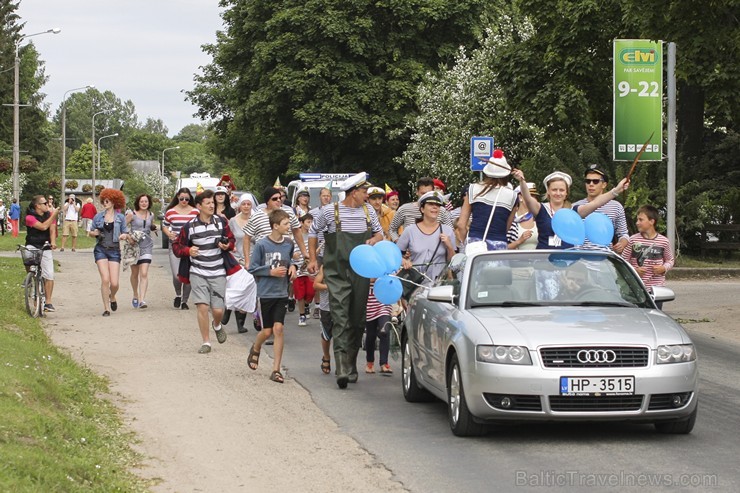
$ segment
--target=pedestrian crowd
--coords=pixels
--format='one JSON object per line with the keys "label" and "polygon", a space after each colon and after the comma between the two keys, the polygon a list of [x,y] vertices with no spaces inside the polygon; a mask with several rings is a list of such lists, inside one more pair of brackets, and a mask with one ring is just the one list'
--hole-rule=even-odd
{"label": "pedestrian crowd", "polygon": [[[415,200],[402,204],[396,191],[371,184],[366,172],[350,176],[339,185],[338,200],[332,199],[337,189],[296,189],[294,207],[286,203],[287,195],[283,186],[266,187],[259,202],[252,193],[234,194],[232,182],[198,193],[181,187],[163,209],[161,232],[167,239],[175,309],[188,311],[193,304],[202,341],[197,353],[211,353],[211,333],[220,344],[227,340],[226,325],[234,316],[238,333],[248,332],[246,321],[249,316],[257,335],[246,358],[249,369],[257,370],[264,345],[273,345],[273,363],[268,377],[274,382],[283,383],[282,360],[285,344],[286,317],[297,309],[296,326],[305,327],[313,319],[319,323],[321,352],[320,370],[327,375],[333,372],[340,389],[358,381],[358,354],[365,349],[365,374],[393,374],[389,361],[390,326],[403,316],[405,300],[393,305],[382,304],[374,295],[374,280],[357,275],[350,266],[350,254],[356,246],[388,240],[396,243],[403,256],[399,276],[429,287],[457,252],[515,249],[565,249],[574,246],[560,239],[553,229],[553,218],[560,209],[572,209],[584,218],[595,211],[606,214],[615,229],[611,249],[633,265],[647,287],[664,285],[666,273],[674,264],[668,240],[656,231],[660,213],[649,204],[637,210],[637,234],[629,235],[623,206],[616,199],[630,185],[626,177],[609,190],[609,175],[598,165],[590,165],[583,174],[587,197],[570,203],[571,175],[557,170],[544,177],[541,196],[536,183],[528,182],[522,170],[510,166],[502,152],[497,150],[481,172],[481,180],[464,187],[460,207],[453,207],[442,178],[421,177],[416,181]],[[56,249],[58,215],[62,223],[60,252],[71,235],[71,252],[77,249],[78,227],[97,240],[93,252],[100,279],[104,318],[117,311],[121,264],[130,269],[131,305],[136,310],[148,309],[147,295],[154,242],[152,236],[158,232],[151,195],[137,195],[127,210],[125,197],[120,190],[105,189],[100,192],[100,212],[90,198],[82,205],[72,194],[59,210],[53,206],[52,197],[34,196],[25,217],[28,247],[41,249],[46,242]],[[8,210],[0,199],[0,225],[16,236],[21,212],[15,199]],[[53,312],[53,250],[44,251],[42,267],[47,286],[46,312]]]}

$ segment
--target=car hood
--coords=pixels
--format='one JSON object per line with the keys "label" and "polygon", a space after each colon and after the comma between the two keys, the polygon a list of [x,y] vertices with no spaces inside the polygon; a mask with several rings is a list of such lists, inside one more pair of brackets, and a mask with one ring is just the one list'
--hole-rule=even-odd
{"label": "car hood", "polygon": [[653,348],[660,344],[674,344],[689,343],[690,339],[681,326],[665,314],[657,310],[623,307],[564,307],[484,307],[471,309],[470,312],[482,325],[490,340],[476,342],[485,344],[508,345],[524,345],[531,349],[546,345],[558,344],[571,345],[587,344],[632,345],[647,345]]}

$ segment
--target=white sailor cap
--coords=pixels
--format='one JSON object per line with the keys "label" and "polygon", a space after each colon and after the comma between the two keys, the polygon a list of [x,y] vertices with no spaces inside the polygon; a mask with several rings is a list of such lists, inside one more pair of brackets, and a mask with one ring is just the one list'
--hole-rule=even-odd
{"label": "white sailor cap", "polygon": [[419,199],[419,206],[422,207],[427,203],[438,204],[436,205],[444,206],[447,202],[444,195],[439,192],[434,190],[424,193]]}
{"label": "white sailor cap", "polygon": [[572,183],[572,177],[566,173],[558,171],[556,171],[544,177],[543,184],[547,190],[548,183],[554,179],[560,179],[566,182],[567,186],[570,187]]}
{"label": "white sailor cap", "polygon": [[368,188],[372,185],[367,179],[367,172],[360,172],[348,178],[341,183],[339,187],[341,191],[349,191],[356,188]]}

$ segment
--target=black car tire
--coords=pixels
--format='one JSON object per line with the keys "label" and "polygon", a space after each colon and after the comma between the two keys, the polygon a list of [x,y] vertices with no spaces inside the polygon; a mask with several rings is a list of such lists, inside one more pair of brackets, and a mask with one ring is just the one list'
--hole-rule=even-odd
{"label": "black car tire", "polygon": [[415,376],[415,372],[413,367],[408,338],[405,332],[402,336],[402,378],[401,378],[403,394],[406,401],[411,403],[424,402],[431,402],[436,399],[431,393],[419,386]]}
{"label": "black car tire", "polygon": [[693,430],[696,420],[698,412],[698,405],[688,417],[673,421],[662,421],[653,423],[657,431],[658,432],[664,434],[689,434]]}
{"label": "black car tire", "polygon": [[453,433],[457,436],[479,436],[484,434],[487,429],[485,425],[475,422],[473,416],[468,409],[462,380],[459,362],[457,356],[453,354],[447,376],[448,406],[448,414],[450,427]]}

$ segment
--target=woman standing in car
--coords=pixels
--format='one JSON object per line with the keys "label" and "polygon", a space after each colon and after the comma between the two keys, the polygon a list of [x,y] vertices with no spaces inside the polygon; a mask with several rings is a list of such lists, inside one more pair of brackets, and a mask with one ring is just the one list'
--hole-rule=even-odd
{"label": "woman standing in car", "polygon": [[199,212],[195,207],[195,203],[192,195],[189,189],[184,187],[179,189],[167,207],[162,224],[162,232],[169,237],[169,258],[172,275],[173,285],[175,290],[176,296],[173,303],[174,308],[178,309],[189,310],[187,302],[190,296],[191,288],[189,284],[185,284],[180,281],[177,276],[179,267],[180,259],[175,256],[172,250],[172,243],[177,237],[182,227],[191,220],[198,216]]}

